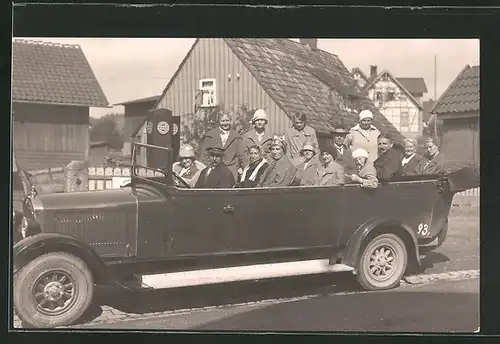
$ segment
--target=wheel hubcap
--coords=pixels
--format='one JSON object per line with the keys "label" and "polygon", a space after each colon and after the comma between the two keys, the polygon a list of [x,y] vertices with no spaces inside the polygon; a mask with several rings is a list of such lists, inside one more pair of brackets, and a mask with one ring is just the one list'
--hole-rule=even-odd
{"label": "wheel hubcap", "polygon": [[54,316],[65,312],[69,308],[71,307],[75,300],[75,285],[74,283],[68,274],[61,272],[52,272],[42,275],[34,285],[33,292],[34,301],[36,306],[39,311],[45,314]]}
{"label": "wheel hubcap", "polygon": [[395,262],[395,258],[396,258],[394,250],[390,247],[386,246],[382,246],[374,250],[371,256],[370,255],[369,266],[372,277],[379,281],[385,280],[391,277],[394,272]]}

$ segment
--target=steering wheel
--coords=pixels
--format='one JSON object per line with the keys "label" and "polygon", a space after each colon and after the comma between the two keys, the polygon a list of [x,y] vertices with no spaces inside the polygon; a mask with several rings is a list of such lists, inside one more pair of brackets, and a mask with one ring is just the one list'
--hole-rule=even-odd
{"label": "steering wheel", "polygon": [[181,183],[184,187],[188,188],[192,188],[191,187],[177,172],[172,171],[172,175],[176,178],[174,178],[174,185],[178,187]]}

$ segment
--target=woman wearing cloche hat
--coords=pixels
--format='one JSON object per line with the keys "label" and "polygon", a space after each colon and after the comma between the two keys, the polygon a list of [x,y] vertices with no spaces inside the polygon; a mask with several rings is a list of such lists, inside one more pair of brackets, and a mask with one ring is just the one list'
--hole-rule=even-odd
{"label": "woman wearing cloche hat", "polygon": [[334,159],[336,148],[331,145],[327,145],[321,149],[321,159],[322,165],[318,168],[317,173],[317,180],[316,185],[324,186],[328,186],[343,185],[345,182],[345,170],[343,166]]}
{"label": "woman wearing cloche hat", "polygon": [[296,168],[292,163],[286,154],[287,150],[287,145],[284,136],[274,136],[271,146],[271,161],[269,166],[263,174],[262,181],[257,185],[261,187],[283,187],[291,185],[294,182],[296,174]]}
{"label": "woman wearing cloche hat", "polygon": [[378,187],[377,173],[375,168],[373,164],[369,158],[369,154],[366,150],[362,148],[358,148],[352,152],[353,158],[356,164],[357,170],[355,174],[348,175],[348,180],[355,183],[360,183],[363,187],[374,188]]}
{"label": "woman wearing cloche hat", "polygon": [[362,148],[368,152],[369,156],[369,160],[373,162],[377,159],[378,155],[377,139],[381,132],[372,124],[374,116],[372,112],[368,109],[363,109],[359,114],[359,122],[352,129],[351,127],[350,133],[346,136],[345,145],[353,151],[358,148]]}
{"label": "woman wearing cloche hat", "polygon": [[179,154],[179,161],[173,164],[173,171],[177,173],[187,183],[192,187],[194,187],[201,172],[206,166],[200,162],[195,159],[194,149],[191,145],[187,144],[180,147]]}
{"label": "woman wearing cloche hat", "polygon": [[303,186],[312,186],[316,184],[317,180],[317,170],[322,166],[318,158],[316,147],[315,147],[313,142],[309,141],[306,141],[301,150],[300,153],[304,160],[297,168],[296,184]]}
{"label": "woman wearing cloche hat", "polygon": [[[248,155],[250,146],[256,145],[259,146],[264,157],[264,158],[268,159],[270,155],[270,146],[273,138],[266,128],[268,121],[267,113],[263,109],[259,109],[254,112],[251,122],[253,128],[246,132],[243,136],[243,142],[245,149],[245,151]],[[249,162],[247,157],[246,166]]]}

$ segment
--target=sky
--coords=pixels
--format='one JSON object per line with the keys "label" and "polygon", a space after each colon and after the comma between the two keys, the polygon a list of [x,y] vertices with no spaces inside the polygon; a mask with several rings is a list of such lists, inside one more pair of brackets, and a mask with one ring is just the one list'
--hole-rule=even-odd
{"label": "sky", "polygon": [[[58,43],[80,45],[86,56],[109,102],[115,104],[126,101],[161,94],[163,90],[196,39],[182,38],[29,38],[22,37],[28,39]],[[455,78],[465,65],[479,65],[479,39],[318,39],[318,48],[337,55],[349,70],[358,67],[368,75],[370,71],[370,65],[377,65],[379,72],[386,69],[396,77],[424,77],[429,93],[423,99],[434,98],[434,89],[438,98]],[[116,106],[112,109],[91,108],[91,116],[98,117],[111,112],[123,113],[123,106]],[[434,77],[435,55],[437,70],[436,89],[434,85]]]}

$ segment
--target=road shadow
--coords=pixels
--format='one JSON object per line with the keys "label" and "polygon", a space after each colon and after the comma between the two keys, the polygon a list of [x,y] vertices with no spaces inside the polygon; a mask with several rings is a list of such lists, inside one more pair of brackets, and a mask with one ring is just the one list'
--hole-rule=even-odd
{"label": "road shadow", "polygon": [[433,251],[427,254],[421,261],[421,267],[423,270],[434,267],[436,264],[443,263],[450,261],[449,257],[439,252]]}
{"label": "road shadow", "polygon": [[298,297],[313,294],[326,294],[334,292],[351,291],[359,291],[359,286],[355,281],[351,273],[333,273],[324,275],[298,276],[257,281],[248,281],[227,283],[193,287],[176,288],[150,291],[127,292],[119,291],[102,293],[96,297],[96,304],[103,306],[108,306],[125,313],[142,314],[205,307],[252,302],[269,299]]}
{"label": "road shadow", "polygon": [[317,332],[333,332],[337,331],[370,332],[473,332],[479,325],[479,299],[477,293],[417,292],[393,291],[395,292],[378,292],[374,297],[373,293],[367,294],[333,295],[285,303],[269,305],[262,308],[249,310],[192,326],[189,330],[229,331],[290,332],[312,331]]}

